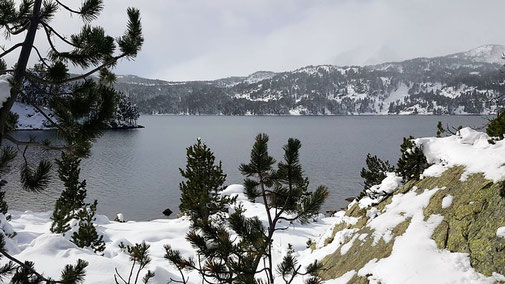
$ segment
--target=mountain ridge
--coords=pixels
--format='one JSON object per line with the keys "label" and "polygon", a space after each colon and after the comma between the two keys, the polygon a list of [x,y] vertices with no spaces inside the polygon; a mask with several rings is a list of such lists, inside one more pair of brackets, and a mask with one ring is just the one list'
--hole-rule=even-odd
{"label": "mountain ridge", "polygon": [[131,97],[143,113],[158,114],[213,114],[236,115],[344,115],[367,114],[487,114],[494,113],[501,102],[490,104],[490,100],[499,99],[499,95],[504,91],[502,75],[499,71],[505,46],[497,45],[485,45],[471,50],[432,58],[421,57],[398,62],[388,62],[374,65],[360,66],[311,65],[284,72],[259,71],[247,76],[240,76],[204,81],[187,81],[175,82],[147,79],[132,75],[118,76],[116,87]]}

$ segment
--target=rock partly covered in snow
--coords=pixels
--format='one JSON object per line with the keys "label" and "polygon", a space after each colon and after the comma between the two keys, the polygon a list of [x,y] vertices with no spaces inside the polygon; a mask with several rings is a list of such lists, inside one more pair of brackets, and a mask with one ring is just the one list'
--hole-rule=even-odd
{"label": "rock partly covered in snow", "polygon": [[486,178],[497,182],[505,179],[505,140],[499,141],[492,145],[488,141],[490,137],[484,133],[476,131],[470,128],[463,128],[455,135],[442,138],[431,137],[415,139],[416,143],[423,146],[423,150],[427,158],[428,162],[435,164],[424,172],[423,176],[437,176],[445,169],[455,166],[465,166],[466,170],[464,175],[461,177],[463,181],[468,175],[478,173],[483,173]]}
{"label": "rock partly covered in snow", "polygon": [[380,185],[375,185],[370,188],[367,192],[367,196],[364,197],[359,200],[359,204],[361,208],[365,208],[378,203],[386,196],[394,192],[398,188],[402,185],[402,178],[393,172],[389,172],[384,180],[382,181]]}
{"label": "rock partly covered in snow", "polygon": [[[369,199],[367,203],[352,202],[344,213],[338,212],[339,219],[331,230],[324,235],[326,244],[314,251],[315,255],[325,250],[334,251],[320,260],[328,270],[323,272],[324,278],[335,279],[327,283],[353,283],[357,282],[386,283],[493,283],[505,280],[505,256],[501,251],[505,245],[505,218],[504,214],[505,200],[500,195],[501,184],[495,182],[505,179],[505,142],[499,141],[493,145],[488,143],[489,136],[465,127],[457,135],[441,138],[430,137],[416,139],[416,143],[423,146],[424,153],[433,165],[424,172],[423,179],[394,187],[394,174],[389,175],[381,184],[373,187],[375,192],[382,188],[389,188],[392,195],[385,198],[377,205]],[[353,224],[343,222],[344,217],[358,219]]]}

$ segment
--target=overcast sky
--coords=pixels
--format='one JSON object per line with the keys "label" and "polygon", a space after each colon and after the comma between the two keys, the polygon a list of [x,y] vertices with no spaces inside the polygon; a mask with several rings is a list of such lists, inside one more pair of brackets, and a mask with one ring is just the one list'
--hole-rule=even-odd
{"label": "overcast sky", "polygon": [[[142,51],[134,62],[121,61],[116,68],[116,73],[171,80],[198,80],[247,75],[259,70],[286,71],[309,65],[328,64],[367,64],[425,56],[437,56],[466,50],[490,43],[505,44],[505,0],[295,0],[105,0],[105,9],[96,23],[104,26],[109,33],[118,36],[124,28],[127,6],[135,6],[141,10],[145,41]],[[63,15],[55,20],[55,28],[64,32],[70,32],[79,26],[79,18],[70,19]]]}

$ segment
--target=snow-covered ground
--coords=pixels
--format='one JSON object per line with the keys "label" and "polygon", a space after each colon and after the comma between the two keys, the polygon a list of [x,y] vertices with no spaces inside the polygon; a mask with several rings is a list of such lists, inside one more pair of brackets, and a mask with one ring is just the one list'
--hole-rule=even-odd
{"label": "snow-covered ground", "polygon": [[[45,117],[33,107],[29,105],[23,103],[15,102],[12,108],[11,107],[11,111],[19,115],[17,129],[22,130],[45,129],[49,129],[49,123]],[[53,115],[51,109],[44,108],[44,112],[50,117],[54,116]]]}
{"label": "snow-covered ground", "polygon": [[[7,240],[7,247],[10,253],[21,260],[30,260],[35,262],[36,269],[47,276],[58,278],[65,264],[74,264],[79,259],[87,260],[89,264],[87,271],[86,283],[114,283],[114,271],[116,267],[121,274],[128,274],[131,264],[126,254],[120,251],[119,243],[132,244],[145,242],[151,245],[150,254],[152,261],[148,268],[155,272],[157,276],[148,283],[166,283],[171,278],[180,280],[179,272],[163,258],[165,253],[163,246],[169,244],[172,248],[180,250],[183,256],[194,256],[195,252],[185,239],[190,223],[187,217],[183,217],[175,219],[164,219],[141,222],[130,221],[123,223],[111,221],[106,216],[98,216],[96,222],[98,232],[104,235],[106,246],[103,256],[94,253],[88,249],[81,249],[69,241],[71,233],[64,235],[50,233],[51,213],[21,212],[12,211],[11,228],[6,228],[7,232],[16,231],[16,237]],[[274,247],[274,259],[279,262],[286,251],[290,243],[296,251],[305,251],[307,241],[311,239],[316,241],[341,217],[325,217],[321,215],[312,223],[305,225],[283,222],[278,225],[290,228],[276,233]],[[246,217],[257,216],[266,223],[266,214],[262,204],[247,202],[241,185],[230,185],[224,194],[233,195],[239,195],[239,199],[246,210]],[[197,274],[189,273],[190,283],[199,283]],[[304,265],[311,263],[314,258],[304,257],[299,260]],[[295,283],[302,283],[301,278]],[[304,255],[311,255],[306,251]]]}
{"label": "snow-covered ground", "polygon": [[[366,277],[373,283],[492,283],[505,280],[505,277],[496,273],[489,277],[479,273],[471,266],[468,254],[439,249],[431,237],[435,228],[443,221],[443,216],[434,214],[425,218],[424,211],[432,196],[446,188],[414,189],[408,192],[394,195],[390,204],[379,212],[371,199],[360,205],[367,210],[366,215],[369,219],[365,226],[372,230],[370,234],[358,233],[356,227],[337,231],[329,245],[324,242],[332,235],[334,226],[342,223],[353,225],[357,223],[358,218],[346,216],[344,211],[337,212],[333,217],[320,216],[307,225],[283,223],[278,225],[290,228],[274,234],[274,259],[278,264],[291,243],[300,262],[304,266],[333,253],[347,254],[353,245],[362,243],[368,238],[372,238],[374,245],[381,240],[387,243],[394,242],[391,256],[381,259],[373,259],[363,267],[349,271],[339,278],[325,283],[347,283],[355,275]],[[96,223],[99,233],[103,234],[106,245],[103,255],[98,255],[87,249],[80,249],[69,241],[69,237],[50,233],[50,213],[20,212],[10,212],[12,220],[7,222],[0,213],[0,220],[4,230],[8,233],[16,232],[15,237],[6,240],[9,252],[21,260],[35,261],[35,267],[47,276],[58,277],[64,265],[75,262],[80,258],[89,261],[86,283],[113,283],[114,268],[123,274],[127,274],[131,265],[126,254],[119,249],[119,243],[133,244],[145,241],[151,245],[150,252],[152,261],[148,268],[157,274],[151,283],[166,283],[171,278],[180,279],[177,270],[164,259],[163,245],[169,244],[186,256],[194,256],[194,250],[185,239],[190,223],[186,217],[139,222],[130,221],[123,223],[111,221],[104,216],[98,216]],[[451,166],[462,165],[466,167],[466,172],[461,179],[472,173],[482,172],[486,178],[496,181],[505,180],[505,140],[490,145],[487,135],[465,127],[456,135],[443,138],[418,138],[415,143],[422,145],[429,162],[435,164],[424,172],[424,176],[437,176]],[[238,195],[238,202],[242,203],[248,217],[257,216],[266,224],[266,215],[262,203],[251,203],[246,199],[241,185],[231,185],[222,193],[230,196]],[[391,173],[381,184],[373,187],[374,193],[391,193],[401,185],[400,178]],[[393,239],[392,229],[409,218],[411,223],[403,234]],[[447,194],[441,204],[445,208],[452,206],[452,196]],[[505,224],[499,224],[496,235],[505,239]],[[189,274],[190,283],[200,283],[198,275],[194,272]],[[309,239],[317,245],[314,250],[306,248],[306,244]],[[299,278],[293,283],[302,283],[303,278]]]}

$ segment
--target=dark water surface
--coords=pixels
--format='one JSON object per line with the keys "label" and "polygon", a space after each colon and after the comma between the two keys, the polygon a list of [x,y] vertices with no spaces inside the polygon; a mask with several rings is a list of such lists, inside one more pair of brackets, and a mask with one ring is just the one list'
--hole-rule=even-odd
{"label": "dark water surface", "polygon": [[[214,152],[218,160],[222,160],[228,184],[241,183],[243,179],[238,170],[239,164],[248,161],[254,137],[262,131],[270,136],[269,151],[279,161],[282,157],[282,147],[291,136],[302,141],[301,160],[306,174],[310,179],[312,189],[321,184],[327,185],[331,194],[325,205],[324,210],[338,209],[348,204],[343,200],[360,192],[363,187],[359,172],[363,166],[366,154],[370,152],[395,164],[399,156],[400,145],[404,136],[435,136],[436,124],[440,120],[451,125],[481,127],[486,121],[484,117],[470,116],[351,116],[319,117],[237,117],[215,116],[142,116],[138,122],[147,128],[141,129],[106,131],[94,146],[90,158],[83,161],[81,176],[87,180],[88,199],[98,199],[98,212],[112,217],[121,211],[127,220],[147,220],[164,217],[161,212],[168,207],[176,213],[179,202],[179,184],[181,178],[178,168],[185,166],[185,148],[194,143],[199,136]],[[50,188],[42,193],[27,193],[19,187],[19,173],[17,168],[8,175],[7,200],[11,209],[41,211],[51,210],[62,188],[55,173]],[[20,137],[34,136],[51,138],[55,135],[50,131],[30,131],[15,133]],[[55,154],[30,151],[29,156],[35,161],[42,156],[54,159]]]}

